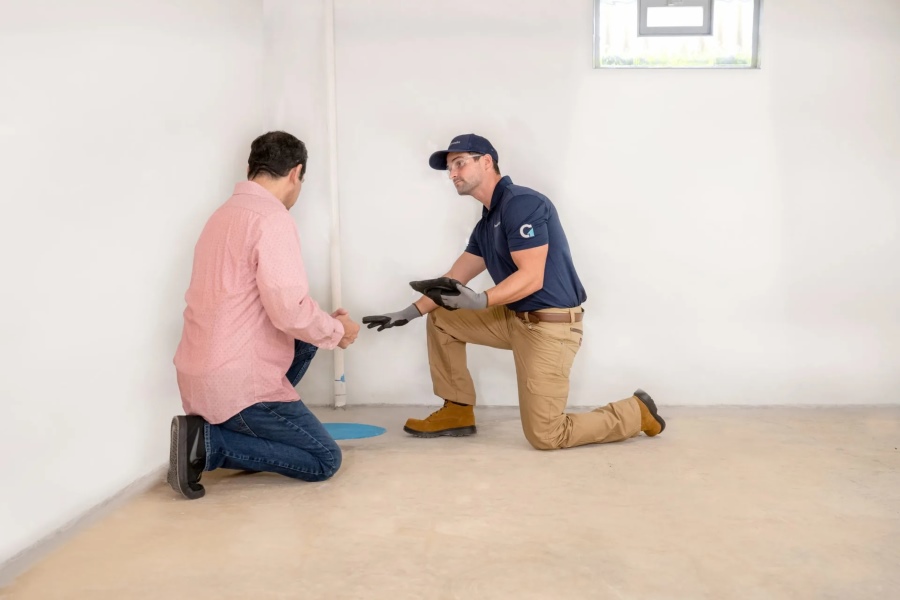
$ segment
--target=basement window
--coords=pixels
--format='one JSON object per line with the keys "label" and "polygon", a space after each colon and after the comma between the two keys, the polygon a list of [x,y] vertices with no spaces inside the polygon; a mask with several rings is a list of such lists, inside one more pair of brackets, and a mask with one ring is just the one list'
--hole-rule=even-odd
{"label": "basement window", "polygon": [[638,0],[639,15],[638,36],[707,35],[712,35],[712,16],[713,0]]}
{"label": "basement window", "polygon": [[760,8],[761,0],[594,0],[594,68],[758,68],[758,47]]}

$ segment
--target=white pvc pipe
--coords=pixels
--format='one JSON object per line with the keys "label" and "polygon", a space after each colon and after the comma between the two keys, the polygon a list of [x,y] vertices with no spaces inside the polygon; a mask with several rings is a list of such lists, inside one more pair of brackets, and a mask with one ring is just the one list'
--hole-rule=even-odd
{"label": "white pvc pipe", "polygon": [[[338,177],[336,81],[335,38],[335,9],[334,0],[326,0],[324,26],[327,105],[327,124],[329,139],[330,196],[331,200],[331,242],[330,251],[332,302],[334,309],[341,307],[342,301],[341,274],[341,244],[340,211]],[[343,349],[337,348],[333,352],[334,364],[334,408],[343,408],[346,404],[346,386]]]}

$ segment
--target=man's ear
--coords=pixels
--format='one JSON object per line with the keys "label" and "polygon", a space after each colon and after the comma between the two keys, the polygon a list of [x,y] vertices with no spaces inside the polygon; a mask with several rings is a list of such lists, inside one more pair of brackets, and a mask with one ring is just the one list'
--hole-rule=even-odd
{"label": "man's ear", "polygon": [[299,183],[300,182],[302,181],[302,176],[301,174],[303,167],[302,163],[298,165],[292,169],[292,177],[294,173]]}

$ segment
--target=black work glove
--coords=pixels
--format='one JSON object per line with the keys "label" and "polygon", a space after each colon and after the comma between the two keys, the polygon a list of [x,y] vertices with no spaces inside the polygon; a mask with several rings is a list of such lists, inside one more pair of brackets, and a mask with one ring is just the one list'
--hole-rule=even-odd
{"label": "black work glove", "polygon": [[486,292],[475,292],[454,279],[445,277],[435,279],[410,282],[411,287],[418,292],[423,294],[440,306],[449,310],[464,309],[483,309],[487,307],[488,300]]}
{"label": "black work glove", "polygon": [[387,328],[403,326],[414,319],[422,316],[415,304],[411,304],[410,306],[401,311],[379,315],[365,316],[362,320],[362,324],[368,324],[369,329],[378,327],[377,331],[381,331]]}

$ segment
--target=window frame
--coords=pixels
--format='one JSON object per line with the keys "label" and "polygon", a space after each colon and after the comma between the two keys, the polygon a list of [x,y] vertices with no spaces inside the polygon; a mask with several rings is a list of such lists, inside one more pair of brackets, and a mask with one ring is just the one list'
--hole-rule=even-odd
{"label": "window frame", "polygon": [[[638,37],[681,36],[711,36],[713,31],[713,15],[715,0],[638,0],[638,26],[637,33]],[[663,8],[665,7],[699,7],[703,9],[704,21],[702,25],[694,27],[688,26],[654,27],[648,27],[648,8]]]}
{"label": "window frame", "polygon": [[[593,0],[593,68],[603,70],[706,70],[759,70],[762,66],[760,49],[761,43],[761,24],[764,13],[765,0],[753,0],[754,10],[754,21],[752,29],[752,53],[749,65],[730,65],[726,64],[693,66],[614,65],[604,64],[600,46],[600,33],[602,24],[600,19],[601,3],[605,0]],[[638,19],[640,19],[640,4],[638,4]],[[638,38],[645,37],[649,38],[662,36],[638,36]],[[709,0],[713,5],[718,0]],[[641,0],[635,0],[636,4]]]}

